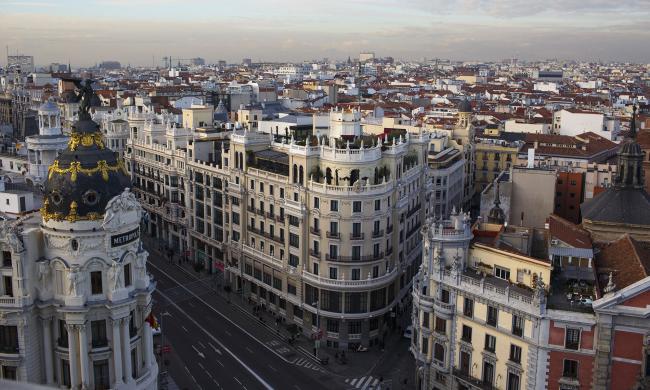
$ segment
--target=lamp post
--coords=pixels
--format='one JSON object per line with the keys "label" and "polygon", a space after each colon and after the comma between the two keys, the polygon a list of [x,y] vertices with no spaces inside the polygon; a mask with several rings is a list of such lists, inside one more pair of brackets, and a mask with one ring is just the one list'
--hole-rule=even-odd
{"label": "lamp post", "polygon": [[160,329],[161,339],[161,348],[160,359],[161,363],[163,366],[163,370],[159,371],[161,375],[166,375],[166,367],[164,359],[164,353],[165,349],[164,340],[164,329],[163,324],[165,315],[166,316],[171,316],[170,312],[165,311],[161,313]]}

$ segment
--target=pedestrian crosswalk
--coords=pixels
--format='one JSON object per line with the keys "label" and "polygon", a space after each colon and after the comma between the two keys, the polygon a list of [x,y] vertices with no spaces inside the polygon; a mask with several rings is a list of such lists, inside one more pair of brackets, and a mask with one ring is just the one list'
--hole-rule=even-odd
{"label": "pedestrian crosswalk", "polygon": [[303,367],[317,371],[324,372],[324,370],[316,363],[304,358],[299,358],[293,363],[298,366]]}
{"label": "pedestrian crosswalk", "polygon": [[[350,386],[351,389],[370,390],[376,390],[384,387],[379,387],[380,383],[380,379],[372,376],[365,376],[360,378],[349,378],[345,379],[345,383]],[[386,381],[382,381],[381,385],[384,386],[386,385]]]}

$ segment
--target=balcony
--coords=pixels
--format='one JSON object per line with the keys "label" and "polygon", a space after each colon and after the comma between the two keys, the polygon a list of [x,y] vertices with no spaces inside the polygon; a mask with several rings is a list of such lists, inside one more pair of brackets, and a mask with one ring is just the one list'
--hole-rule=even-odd
{"label": "balcony", "polygon": [[386,230],[386,234],[388,234],[392,233],[393,229],[393,225],[391,225],[387,227]]}
{"label": "balcony", "polygon": [[274,219],[275,218],[275,214],[270,212],[266,212],[266,217],[270,219]]}
{"label": "balcony", "polygon": [[275,216],[276,222],[283,223],[284,223],[285,219],[284,215],[277,215]]}
{"label": "balcony", "polygon": [[251,213],[255,213],[255,208],[251,206],[248,206],[247,209],[247,211]]}
{"label": "balcony", "polygon": [[313,228],[315,227],[310,227],[310,233],[316,235],[320,237],[321,233],[321,230],[319,229]]}
{"label": "balcony", "polygon": [[384,236],[384,230],[380,230],[376,231],[373,231],[372,236],[372,238],[382,238],[380,237]]}
{"label": "balcony", "polygon": [[264,216],[265,213],[264,212],[262,209],[257,209],[256,212],[258,215],[263,216]]}
{"label": "balcony", "polygon": [[393,270],[377,278],[372,278],[356,280],[336,279],[332,279],[314,274],[304,271],[302,274],[304,280],[318,286],[340,288],[358,288],[363,289],[380,286],[393,281],[398,274],[396,267]]}
{"label": "balcony", "polygon": [[473,388],[477,388],[485,390],[494,390],[497,388],[492,385],[472,376],[467,370],[462,370],[455,368],[453,370],[453,374],[460,382],[465,383],[469,385]]}
{"label": "balcony", "polygon": [[363,240],[364,238],[364,233],[360,232],[354,233],[350,233],[350,240]]}
{"label": "balcony", "polygon": [[1,346],[0,347],[0,354],[17,354],[19,353],[19,349],[18,345],[3,345]]}
{"label": "balcony", "polygon": [[368,262],[373,261],[380,260],[384,258],[384,252],[380,252],[372,255],[352,256],[336,256],[336,258],[332,258],[328,253],[326,260],[333,262],[356,263],[363,262]]}
{"label": "balcony", "polygon": [[309,250],[310,256],[314,257],[320,260],[321,256],[321,252],[317,252],[313,250]]}
{"label": "balcony", "polygon": [[437,312],[449,316],[453,315],[455,309],[455,305],[451,304],[445,303],[438,299],[434,299],[434,304],[436,311]]}
{"label": "balcony", "polygon": [[326,237],[332,239],[339,239],[340,241],[340,232],[332,232],[328,231],[326,234]]}
{"label": "balcony", "polygon": [[108,347],[108,340],[106,339],[98,339],[96,340],[92,340],[92,348],[101,348]]}

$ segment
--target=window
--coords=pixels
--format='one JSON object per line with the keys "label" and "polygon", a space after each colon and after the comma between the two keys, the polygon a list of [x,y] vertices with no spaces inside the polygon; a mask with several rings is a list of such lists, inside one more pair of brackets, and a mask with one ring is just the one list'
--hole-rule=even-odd
{"label": "window", "polygon": [[319,275],[319,264],[317,263],[313,263],[313,274],[315,275]]}
{"label": "window", "polygon": [[485,339],[485,350],[486,350],[490,352],[495,352],[496,340],[497,339],[493,336],[488,334],[486,334]]}
{"label": "window", "polygon": [[330,235],[333,236],[334,236],[338,235],[338,222],[334,221],[331,221],[330,224]]}
{"label": "window", "polygon": [[445,351],[444,346],[438,343],[435,343],[434,348],[434,359],[440,362],[444,363],[445,359]]}
{"label": "window", "polygon": [[327,331],[329,332],[338,333],[339,331],[339,321],[337,320],[331,319],[327,319]]}
{"label": "window", "polygon": [[312,206],[316,209],[319,209],[320,205],[320,201],[318,197],[315,197],[313,202],[314,206]]}
{"label": "window", "polygon": [[441,301],[448,304],[450,300],[449,290],[443,289],[441,291]]}
{"label": "window", "polygon": [[263,194],[264,190],[264,183],[260,182],[259,187],[259,192],[262,192]]}
{"label": "window", "polygon": [[103,293],[102,280],[102,272],[100,271],[94,271],[90,273],[91,285],[91,293],[94,295]]}
{"label": "window", "polygon": [[422,327],[427,328],[429,328],[429,313],[427,312],[422,312]]}
{"label": "window", "polygon": [[70,387],[71,383],[70,380],[70,370],[69,361],[62,358],[61,363],[61,380],[62,384],[66,387]]}
{"label": "window", "polygon": [[506,390],[520,390],[520,378],[518,374],[509,371],[508,376],[507,386]]}
{"label": "window", "polygon": [[445,333],[446,331],[446,320],[438,317],[436,317],[435,320],[435,331],[439,333]]}
{"label": "window", "polygon": [[496,266],[495,267],[495,275],[498,279],[499,278],[506,280],[509,280],[510,276],[510,272],[509,269],[504,268]]}
{"label": "window", "polygon": [[338,200],[331,200],[330,203],[330,210],[333,211],[338,211]]}
{"label": "window", "polygon": [[274,194],[274,187],[273,185],[269,185],[269,193],[272,197]]}
{"label": "window", "polygon": [[17,378],[16,371],[16,367],[14,366],[2,366],[2,378],[6,380],[16,380]]}
{"label": "window", "polygon": [[483,366],[483,383],[488,385],[492,385],[494,382],[494,365],[488,361],[484,361]]}
{"label": "window", "polygon": [[361,246],[352,246],[352,260],[360,260],[361,258]]}
{"label": "window", "polygon": [[282,281],[280,278],[274,277],[273,278],[273,288],[274,288],[278,290],[282,290]]}
{"label": "window", "polygon": [[351,272],[351,280],[360,280],[360,269],[358,268],[353,268]]}
{"label": "window", "polygon": [[360,334],[362,331],[362,322],[360,321],[349,321],[348,324],[348,333],[351,334]]}
{"label": "window", "polygon": [[[95,388],[99,390],[109,389],[110,387],[109,367],[108,360],[101,360],[93,362],[93,369],[95,385]],[[133,363],[134,367],[137,364]]]}
{"label": "window", "polygon": [[378,199],[374,201],[374,207],[375,211],[379,211],[381,208],[381,200]]}
{"label": "window", "polygon": [[498,310],[497,308],[492,306],[488,306],[487,318],[486,323],[491,326],[497,327],[498,319]]}
{"label": "window", "polygon": [[289,215],[289,224],[296,227],[299,227],[300,220],[298,217],[291,215]]}
{"label": "window", "polygon": [[296,286],[290,283],[287,283],[287,292],[292,295],[296,295]]}
{"label": "window", "polygon": [[99,320],[97,321],[91,321],[92,346],[95,348],[102,347],[106,347],[108,344],[106,334],[106,320]]}
{"label": "window", "polygon": [[19,353],[19,343],[18,339],[17,326],[0,326],[0,353]]}
{"label": "window", "polygon": [[[460,370],[463,374],[468,375],[470,374],[471,360],[471,356],[468,352],[462,351],[460,353]],[[460,386],[459,389],[461,389]]]}
{"label": "window", "polygon": [[354,201],[353,204],[353,212],[356,213],[360,213],[362,210],[362,202],[360,201]]}
{"label": "window", "polygon": [[428,337],[422,337],[422,341],[421,350],[422,354],[428,354]]}
{"label": "window", "polygon": [[473,307],[474,307],[473,303],[474,303],[472,299],[468,298],[465,298],[464,301],[463,314],[468,317],[473,317]]}
{"label": "window", "polygon": [[461,339],[466,342],[471,343],[472,339],[472,328],[466,325],[463,325],[462,330],[462,335]]}
{"label": "window", "polygon": [[284,198],[284,188],[280,188],[280,198]]}
{"label": "window", "polygon": [[580,333],[580,329],[567,328],[566,331],[565,344],[565,348],[570,349],[577,350],[579,349]]}
{"label": "window", "polygon": [[566,359],[565,361],[564,359],[563,373],[563,377],[572,378],[577,378],[578,370],[578,362],[573,360],[570,360]]}
{"label": "window", "polygon": [[329,254],[330,259],[335,260],[338,258],[338,246],[336,245],[330,245],[329,250],[330,253]]}
{"label": "window", "polygon": [[361,236],[361,223],[357,222],[354,222],[352,226],[353,227],[352,236],[356,238],[360,238]]}
{"label": "window", "polygon": [[131,264],[125,264],[124,267],[124,277],[125,287],[131,286],[132,282],[131,275]]}
{"label": "window", "polygon": [[290,232],[289,235],[289,242],[292,247],[299,248],[299,242],[300,240],[298,235]]}
{"label": "window", "polygon": [[647,350],[645,354],[645,377],[650,377],[650,350]]}
{"label": "window", "polygon": [[515,315],[513,313],[512,320],[512,333],[517,336],[522,337],[523,335],[524,324],[524,320],[521,316]]}
{"label": "window", "polygon": [[524,283],[524,270],[520,270],[522,269],[518,270],[517,271],[517,283]]}
{"label": "window", "polygon": [[521,354],[522,350],[521,347],[517,346],[518,345],[511,344],[510,349],[510,355],[509,360],[516,363],[521,363]]}
{"label": "window", "polygon": [[313,243],[313,252],[315,255],[319,255],[320,251],[319,245],[319,241],[318,240],[314,240]]}
{"label": "window", "polygon": [[293,254],[290,254],[289,257],[289,265],[293,267],[298,267],[299,263],[299,257]]}
{"label": "window", "polygon": [[338,279],[337,274],[338,269],[334,267],[330,267],[329,270],[329,275],[330,279]]}

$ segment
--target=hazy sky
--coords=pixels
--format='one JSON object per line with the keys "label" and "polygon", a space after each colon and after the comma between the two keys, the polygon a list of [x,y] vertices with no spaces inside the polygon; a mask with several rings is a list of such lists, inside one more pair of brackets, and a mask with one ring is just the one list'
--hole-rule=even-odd
{"label": "hazy sky", "polygon": [[159,64],[163,55],[187,58],[200,56],[211,62],[221,59],[239,62],[244,57],[269,61],[294,61],[326,57],[340,59],[368,50],[383,56],[410,59],[432,58],[436,57],[469,60],[496,60],[513,57],[528,59],[552,58],[589,60],[650,62],[650,0],[321,0],[0,0],[0,48],[9,45],[10,51],[34,55],[37,65],[71,61],[73,66],[90,65],[102,60],[117,60],[134,65]]}

